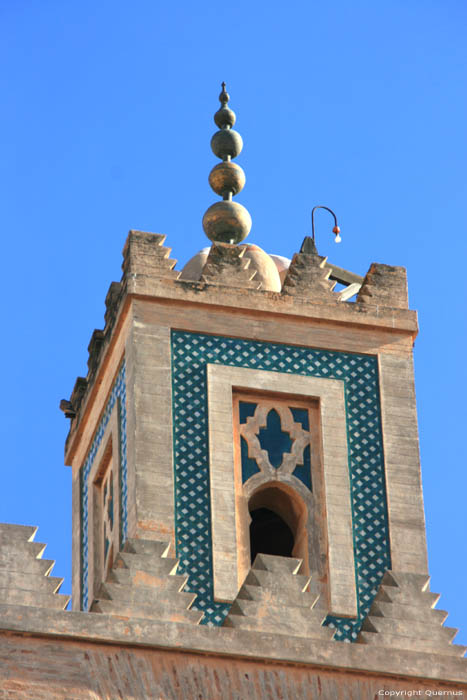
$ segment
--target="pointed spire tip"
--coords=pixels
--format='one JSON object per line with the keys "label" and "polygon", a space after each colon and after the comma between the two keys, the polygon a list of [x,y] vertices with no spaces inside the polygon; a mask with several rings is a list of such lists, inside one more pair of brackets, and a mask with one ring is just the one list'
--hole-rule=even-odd
{"label": "pointed spire tip", "polygon": [[221,84],[222,88],[222,90],[219,96],[219,100],[224,107],[230,100],[230,95],[227,93],[226,88],[226,84],[224,80]]}

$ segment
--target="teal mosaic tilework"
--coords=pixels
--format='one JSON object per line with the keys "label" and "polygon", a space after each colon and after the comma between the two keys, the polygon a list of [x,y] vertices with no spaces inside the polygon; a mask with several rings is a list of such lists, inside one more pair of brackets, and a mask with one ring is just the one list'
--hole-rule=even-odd
{"label": "teal mosaic tilework", "polygon": [[180,559],[179,573],[189,574],[186,590],[198,594],[193,607],[205,612],[203,624],[220,626],[230,607],[214,601],[211,542],[208,423],[206,374],[206,364],[211,363],[301,375],[337,379],[344,381],[346,401],[354,544],[359,613],[357,620],[329,617],[325,623],[337,629],[336,640],[354,641],[371,604],[385,570],[390,567],[390,559],[379,397],[377,357],[232,338],[211,336],[181,331],[172,331],[172,348],[176,530],[177,555]]}
{"label": "teal mosaic tilework", "polygon": [[294,421],[300,424],[304,430],[309,430],[310,426],[308,410],[303,408],[295,408],[291,406],[290,408]]}
{"label": "teal mosaic tilework", "polygon": [[248,457],[248,445],[246,441],[243,436],[240,436],[241,457],[242,477],[242,483],[245,483],[250,478],[256,474],[261,472],[255,459]]}
{"label": "teal mosaic tilework", "polygon": [[292,474],[297,478],[312,492],[311,468],[311,464],[310,445],[307,445],[303,451],[303,464],[297,464]]}
{"label": "teal mosaic tilework", "polygon": [[[303,452],[303,464],[298,464],[293,472],[293,475],[300,479],[304,485],[312,491],[311,470],[311,464],[310,445],[307,445]],[[300,423],[303,429],[309,431],[310,426],[308,410],[301,408],[290,408],[295,422]]]}
{"label": "teal mosaic tilework", "polygon": [[248,418],[254,416],[257,407],[257,403],[241,401],[239,403],[239,420],[240,424],[246,423]]}
{"label": "teal mosaic tilework", "polygon": [[261,448],[267,452],[270,464],[276,469],[280,467],[282,463],[284,454],[289,453],[293,443],[289,433],[282,431],[281,418],[275,409],[271,409],[266,418],[266,426],[259,429],[258,438]]}
{"label": "teal mosaic tilework", "polygon": [[89,504],[89,476],[97,452],[102,440],[107,425],[116,402],[118,402],[119,432],[119,477],[120,499],[120,541],[121,547],[127,537],[128,526],[127,505],[128,496],[127,479],[126,419],[126,377],[125,362],[123,362],[113,386],[100,423],[85,462],[80,472],[80,514],[81,570],[81,597],[80,604],[81,610],[88,610],[89,603],[88,578],[89,536],[88,520]]}

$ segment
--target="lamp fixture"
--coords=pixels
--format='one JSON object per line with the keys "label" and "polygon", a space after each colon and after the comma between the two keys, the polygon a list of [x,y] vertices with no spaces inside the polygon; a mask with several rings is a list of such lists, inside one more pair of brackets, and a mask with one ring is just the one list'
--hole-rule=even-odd
{"label": "lamp fixture", "polygon": [[333,216],[335,225],[332,231],[335,235],[335,243],[341,243],[340,229],[338,225],[337,218],[335,214],[331,209],[327,207],[322,205],[318,205],[313,208],[311,213],[312,225],[312,238],[315,243],[314,217],[314,213],[316,209],[324,209],[328,211]]}

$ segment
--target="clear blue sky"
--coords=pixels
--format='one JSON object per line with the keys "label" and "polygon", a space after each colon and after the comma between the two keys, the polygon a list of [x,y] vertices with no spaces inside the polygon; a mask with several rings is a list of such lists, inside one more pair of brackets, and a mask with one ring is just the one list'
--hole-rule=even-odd
{"label": "clear blue sky", "polygon": [[456,640],[467,645],[466,466],[465,434],[466,254],[466,53],[467,8],[463,0],[291,2],[158,2],[0,0],[0,102],[3,324],[1,401],[2,469],[0,520],[39,525],[38,540],[48,542],[46,557],[58,559],[53,574],[67,577],[63,591],[70,590],[71,470],[63,466],[63,445],[69,423],[58,410],[59,399],[70,395],[77,375],[86,375],[87,347],[93,329],[103,327],[104,300],[110,281],[120,279],[121,250],[129,228],[164,233],[181,264],[207,243],[200,222],[205,209],[217,199],[206,180],[215,159],[209,147],[220,82],[226,80],[245,146],[238,161],[246,171],[247,185],[238,200],[248,207],[254,221],[249,240],[272,252],[290,257],[310,230],[310,209],[324,203],[338,213],[344,242],[335,246],[323,213],[316,232],[321,253],[340,266],[364,274],[373,260],[408,268],[411,307],[419,310],[421,329],[415,352],[422,463],[432,588],[443,595],[438,607],[450,612],[447,624],[462,628]]}

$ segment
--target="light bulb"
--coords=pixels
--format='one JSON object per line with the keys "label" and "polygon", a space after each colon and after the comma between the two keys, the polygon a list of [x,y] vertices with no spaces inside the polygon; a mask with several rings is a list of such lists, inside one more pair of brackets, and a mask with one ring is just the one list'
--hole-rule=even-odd
{"label": "light bulb", "polygon": [[335,238],[335,243],[340,243],[342,239],[341,238],[339,234],[340,233],[338,233]]}

